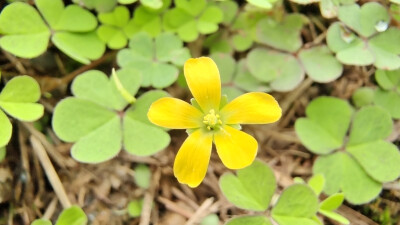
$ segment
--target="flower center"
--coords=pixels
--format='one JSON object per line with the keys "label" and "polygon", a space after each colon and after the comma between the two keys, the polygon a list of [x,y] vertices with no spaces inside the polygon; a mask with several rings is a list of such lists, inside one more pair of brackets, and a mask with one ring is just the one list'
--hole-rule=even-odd
{"label": "flower center", "polygon": [[207,115],[203,117],[203,122],[207,127],[208,130],[213,130],[217,128],[221,125],[222,125],[222,121],[220,120],[220,116],[217,114],[216,114],[214,109],[211,109]]}

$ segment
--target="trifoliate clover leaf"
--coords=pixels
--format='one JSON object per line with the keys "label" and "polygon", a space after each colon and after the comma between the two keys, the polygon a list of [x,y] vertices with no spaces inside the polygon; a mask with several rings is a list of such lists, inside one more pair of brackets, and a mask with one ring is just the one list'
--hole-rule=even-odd
{"label": "trifoliate clover leaf", "polygon": [[165,13],[164,18],[163,24],[165,30],[176,32],[181,39],[186,42],[190,42],[196,40],[200,34],[210,34],[216,32],[218,29],[218,24],[223,21],[223,14],[220,8],[214,5],[208,3],[204,0],[179,0],[175,1],[176,7],[170,10]]}
{"label": "trifoliate clover leaf", "polygon": [[158,88],[163,88],[168,86],[175,82],[178,76],[179,71],[176,66],[181,66],[190,56],[189,50],[183,47],[182,41],[172,33],[164,33],[158,36],[154,40],[147,34],[142,32],[135,35],[130,39],[129,47],[120,51],[117,56],[118,65],[124,68],[134,68],[138,70],[143,74],[142,83],[141,85],[145,87],[152,86]]}
{"label": "trifoliate clover leaf", "polygon": [[[293,55],[280,52],[263,48],[254,48],[248,55],[246,60],[248,68],[252,75],[258,80],[264,82],[268,82],[271,89],[277,91],[288,91],[292,90],[304,79],[305,73],[298,59],[293,56]],[[265,63],[267,61],[270,63]]]}
{"label": "trifoliate clover leaf", "polygon": [[272,225],[272,223],[264,216],[238,216],[240,217],[236,217],[229,220],[225,225],[242,225],[246,224],[259,225]]}
{"label": "trifoliate clover leaf", "polygon": [[273,172],[269,167],[269,166],[260,161],[255,160],[251,165],[243,169],[237,170],[237,176],[229,173],[225,174],[221,177],[219,182],[222,192],[226,198],[236,206],[240,208],[258,211],[263,211],[267,209],[273,194],[276,188],[276,181]]}
{"label": "trifoliate clover leaf", "polygon": [[[339,23],[333,23],[328,30],[327,37],[327,42],[330,49],[335,52],[338,60],[344,64],[355,65],[368,65],[373,64],[380,69],[393,70],[400,67],[400,48],[397,43],[400,37],[400,30],[396,28],[388,28],[389,20],[389,15],[386,9],[376,2],[371,2],[363,5],[361,8],[356,4],[352,5],[342,6],[339,11],[339,18],[348,28]],[[360,37],[353,33],[349,28],[357,32]]]}
{"label": "trifoliate clover leaf", "polygon": [[303,17],[299,14],[291,14],[283,18],[281,22],[273,20],[269,18],[265,18],[258,22],[257,27],[257,41],[263,44],[282,50],[290,52],[294,52],[298,50],[302,45],[302,40],[300,36],[300,32],[303,26],[304,21]]}
{"label": "trifoliate clover leaf", "polygon": [[390,17],[385,7],[376,2],[370,2],[365,4],[361,7],[357,4],[348,5],[340,6],[338,14],[338,18],[349,27],[360,35],[364,37],[369,37],[376,33],[381,32],[387,29],[380,29],[379,25],[386,22],[387,26],[390,21]]}
{"label": "trifoliate clover leaf", "polygon": [[[326,194],[332,194],[341,190],[348,201],[354,204],[361,204],[372,200],[378,195],[381,190],[383,182],[387,182],[395,180],[400,174],[400,166],[397,161],[400,161],[400,155],[396,146],[391,143],[383,140],[392,132],[393,123],[388,112],[377,106],[367,106],[360,109],[354,116],[350,107],[345,101],[330,97],[319,97],[311,102],[306,110],[307,118],[301,118],[296,121],[295,126],[295,130],[303,144],[313,152],[324,155],[319,157],[313,167],[313,172],[324,175],[326,179],[326,184],[324,190]],[[347,139],[345,136],[349,127],[351,117],[353,117],[350,134]],[[333,153],[331,153],[336,150],[341,150]]]}
{"label": "trifoliate clover leaf", "polygon": [[222,23],[226,25],[229,25],[234,19],[235,18],[239,8],[237,2],[233,1],[219,1],[221,2],[216,2],[216,5],[220,8],[223,13],[223,19]]}
{"label": "trifoliate clover leaf", "polygon": [[312,219],[316,214],[318,209],[318,197],[310,187],[304,184],[294,184],[283,191],[277,203],[271,212],[273,218],[278,224],[283,225],[292,225],[296,224],[313,225],[317,225],[319,224]]}
{"label": "trifoliate clover leaf", "polygon": [[398,106],[400,103],[400,69],[389,71],[381,70],[377,70],[375,74],[375,78],[381,89],[376,90],[374,94],[373,101],[375,104],[380,106],[386,109],[390,113],[392,117],[396,119],[400,118],[400,109]]}
{"label": "trifoliate clover leaf", "polygon": [[[149,155],[161,150],[169,143],[169,137],[167,133],[160,128],[150,124],[147,120],[146,116],[150,103],[146,101],[142,102],[141,100],[144,96],[140,97],[127,112],[122,111],[129,103],[121,94],[114,80],[109,80],[105,74],[99,71],[89,71],[82,74],[75,79],[72,85],[72,91],[75,97],[70,97],[63,100],[58,103],[55,109],[53,117],[53,129],[62,141],[75,142],[71,150],[71,155],[77,160],[82,162],[93,163],[103,162],[117,155],[121,149],[123,144],[125,150],[133,154],[140,155]],[[117,71],[118,80],[125,89],[128,94],[135,95],[140,85],[141,79],[140,73],[135,70],[126,68]],[[163,92],[150,99],[154,100],[167,95]],[[149,141],[149,136],[156,138],[158,142]],[[134,112],[137,117],[131,118],[130,111]],[[150,96],[151,92],[146,93]]]}
{"label": "trifoliate clover leaf", "polygon": [[2,11],[0,18],[0,33],[4,35],[0,39],[0,47],[9,52],[19,57],[32,58],[36,57],[44,53],[47,48],[50,35],[50,31],[38,13],[33,7],[26,3],[16,2],[5,7]]}
{"label": "trifoliate clover leaf", "polygon": [[64,3],[60,0],[37,0],[36,4],[43,17],[50,26],[51,30],[47,27],[37,11],[31,6],[25,3],[16,2],[11,4],[5,8],[0,16],[0,32],[5,35],[0,39],[0,46],[6,50],[20,57],[31,58],[36,57],[45,52],[50,36],[53,43],[62,51],[72,58],[82,63],[88,64],[92,60],[99,58],[105,52],[105,45],[100,41],[95,33],[91,32],[97,25],[97,19],[88,11],[83,9],[76,5],[69,5],[64,8]]}

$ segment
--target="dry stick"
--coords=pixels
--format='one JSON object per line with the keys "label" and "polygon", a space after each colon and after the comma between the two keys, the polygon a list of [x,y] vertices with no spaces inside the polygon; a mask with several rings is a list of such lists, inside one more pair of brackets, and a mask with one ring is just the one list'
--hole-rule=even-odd
{"label": "dry stick", "polygon": [[193,215],[190,218],[186,223],[185,225],[192,225],[196,223],[194,222],[198,222],[198,221],[206,210],[210,207],[213,203],[214,198],[212,197],[207,199],[206,199]]}
{"label": "dry stick", "polygon": [[173,202],[170,200],[161,196],[156,199],[163,204],[166,208],[183,216],[187,218],[191,218],[193,214],[193,213],[183,208],[179,205],[177,203]]}
{"label": "dry stick", "polygon": [[144,198],[143,206],[139,225],[149,225],[150,223],[151,209],[152,211],[152,205],[154,198],[155,193],[160,180],[161,174],[161,170],[158,168],[153,175],[151,185],[148,191],[145,193]]}
{"label": "dry stick", "polygon": [[48,178],[48,179],[61,203],[64,208],[68,208],[72,206],[68,198],[64,188],[51,162],[48,156],[46,151],[43,146],[37,138],[32,135],[31,134],[30,141],[31,143],[33,148],[39,159],[40,163],[41,163]]}
{"label": "dry stick", "polygon": [[7,52],[3,50],[2,51],[3,53],[10,62],[15,65],[15,67],[18,71],[20,73],[24,75],[28,73],[27,72],[22,63],[14,56]]}

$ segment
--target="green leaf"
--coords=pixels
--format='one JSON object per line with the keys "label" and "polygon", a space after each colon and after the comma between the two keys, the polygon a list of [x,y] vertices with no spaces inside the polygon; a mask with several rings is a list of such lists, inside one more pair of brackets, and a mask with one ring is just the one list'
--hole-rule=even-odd
{"label": "green leaf", "polygon": [[209,56],[216,62],[214,63],[216,63],[220,73],[221,79],[221,83],[224,84],[232,82],[233,76],[235,72],[236,66],[236,62],[234,58],[231,55],[222,53],[215,53]]}
{"label": "green leaf", "polygon": [[365,4],[361,7],[357,4],[349,5],[345,5],[340,7],[338,13],[338,18],[348,26],[354,30],[362,36],[369,37],[375,33],[381,31],[377,27],[378,23],[389,23],[390,19],[389,15],[385,7],[384,7],[378,3],[374,2],[370,2]]}
{"label": "green leaf", "polygon": [[388,30],[373,37],[369,40],[368,44],[375,56],[376,60],[374,64],[377,68],[388,70],[392,70],[400,68],[400,57],[398,56],[400,53],[400,48],[399,44],[400,36],[400,30],[395,28],[389,28]]}
{"label": "green leaf", "polygon": [[218,2],[217,5],[221,10],[223,13],[223,18],[222,23],[226,25],[229,25],[234,19],[237,13],[239,8],[238,4],[234,1],[220,1],[222,2]]}
{"label": "green leaf", "polygon": [[124,27],[124,31],[127,37],[131,37],[136,33],[142,31],[147,33],[153,37],[155,37],[159,35],[161,31],[161,18],[159,14],[155,12],[150,11],[146,8],[144,6],[140,6],[136,8],[134,12],[133,19],[129,21],[129,23]]}
{"label": "green leaf", "polygon": [[[311,188],[304,184],[294,184],[283,191],[277,203],[271,212],[272,218],[276,221],[281,225],[292,225],[296,224],[313,225],[318,224],[311,219],[317,212],[318,208],[318,199],[314,192]],[[295,223],[293,222],[298,221]]]}
{"label": "green leaf", "polygon": [[56,26],[64,10],[64,5],[63,1],[59,0],[36,0],[35,3],[36,6],[48,24],[53,28]]}
{"label": "green leaf", "polygon": [[363,87],[359,88],[354,92],[352,96],[352,100],[355,106],[359,108],[370,104],[373,102],[374,97],[374,93],[375,93],[373,89],[369,87]]}
{"label": "green leaf", "polygon": [[1,147],[0,148],[0,162],[2,162],[6,156],[6,150],[5,146]]}
{"label": "green leaf", "polygon": [[232,43],[235,49],[240,52],[248,50],[253,44],[253,38],[250,34],[246,33],[242,32],[244,33],[239,33],[232,36]]}
{"label": "green leaf", "polygon": [[351,146],[373,141],[385,138],[391,134],[393,127],[393,122],[391,118],[390,114],[383,109],[379,107],[375,106],[366,106],[356,113],[354,117],[349,139],[347,145]]}
{"label": "green leaf", "polygon": [[138,98],[135,104],[127,110],[123,122],[124,147],[127,151],[132,154],[142,156],[146,156],[151,155],[163,149],[169,145],[170,139],[169,135],[163,129],[156,126],[149,121],[147,117],[147,113],[150,106],[153,102],[162,97],[168,96],[165,92],[161,91],[149,91]]}
{"label": "green leaf", "polygon": [[86,225],[88,221],[87,217],[83,210],[80,207],[76,206],[72,206],[72,207],[65,209],[60,215],[55,225]]}
{"label": "green leaf", "polygon": [[95,29],[97,25],[97,20],[95,16],[88,11],[84,9],[83,9],[77,5],[70,5],[65,8],[60,16],[58,21],[57,24],[52,28],[58,31],[82,32],[86,32],[91,31]]}
{"label": "green leaf", "polygon": [[334,52],[338,52],[340,51],[348,48],[355,44],[359,43],[361,40],[353,33],[343,26],[343,24],[339,22],[335,22],[330,25],[327,32],[327,36],[326,39],[328,47]]}
{"label": "green leaf", "polygon": [[[280,91],[288,91],[292,90],[303,80],[304,76],[304,71],[301,66],[298,60],[291,55],[275,51],[265,49],[261,48],[256,48],[249,53],[247,57],[247,62],[248,68],[252,75],[257,79],[264,82],[270,82],[270,86],[273,90]],[[265,61],[269,61],[268,65]]]}
{"label": "green leaf", "polygon": [[31,224],[32,225],[52,225],[51,221],[46,219],[38,219],[34,220]]}
{"label": "green leaf", "polygon": [[2,147],[6,145],[7,145],[11,138],[12,134],[12,125],[7,116],[0,110],[0,124],[1,122],[2,126],[0,126],[0,146]]}
{"label": "green leaf", "polygon": [[322,210],[318,211],[323,215],[336,221],[342,224],[348,225],[349,223],[350,225],[350,221],[344,217],[339,214],[336,213],[331,211]]}
{"label": "green leaf", "polygon": [[376,90],[374,96],[374,103],[382,107],[390,113],[393,118],[398,119],[400,118],[400,108],[398,107],[400,104],[400,94],[397,93],[392,91]]}
{"label": "green leaf", "polygon": [[76,142],[71,149],[72,156],[78,161],[90,163],[95,163],[105,161],[115,156],[121,150],[121,140],[122,136],[121,131],[120,119],[117,114],[91,101],[77,98],[70,97],[65,99],[58,103],[54,111],[53,118],[53,128],[58,137],[63,140],[69,142]]}
{"label": "green leaf", "polygon": [[136,166],[134,170],[135,172],[135,177],[134,175],[135,183],[140,187],[146,189],[150,187],[151,175],[151,171],[149,167],[144,164],[140,164]]}
{"label": "green leaf", "polygon": [[378,69],[375,73],[375,78],[380,87],[385,90],[392,90],[398,87],[400,87],[400,69],[391,71]]}
{"label": "green leaf", "polygon": [[99,21],[103,24],[111,25],[117,27],[121,28],[125,26],[128,22],[130,17],[130,13],[128,8],[124,6],[119,6],[115,8],[114,9],[114,10],[110,12],[104,13],[99,13],[98,16]]}
{"label": "green leaf", "polygon": [[275,0],[248,0],[246,1],[253,5],[261,8],[267,9],[271,9],[273,6],[272,2],[273,3],[277,1]]}
{"label": "green leaf", "polygon": [[330,196],[321,202],[319,208],[321,209],[319,210],[333,211],[340,207],[342,204],[344,200],[344,194],[342,193],[337,193]]}
{"label": "green leaf", "polygon": [[397,148],[394,144],[380,140],[373,141],[373,139],[367,143],[349,146],[347,150],[361,165],[364,169],[371,177],[380,182],[389,182],[394,180],[398,178],[400,174],[400,164],[398,163],[400,160],[400,154]]}
{"label": "green leaf", "polygon": [[23,121],[34,121],[38,119],[43,115],[44,111],[44,107],[41,105],[35,102],[39,100],[41,95],[40,90],[39,84],[32,77],[26,76],[19,76],[14,78],[8,82],[0,94],[0,107],[11,116]]}
{"label": "green leaf", "polygon": [[143,204],[143,199],[139,199],[141,200],[136,200],[130,201],[127,208],[129,216],[134,217],[139,217],[141,215]]}
{"label": "green leaf", "polygon": [[306,72],[314,81],[324,83],[333,81],[337,79],[341,75],[343,71],[343,67],[332,54],[329,49],[325,46],[320,46],[308,49],[301,50],[299,54],[299,58],[304,66]]}
{"label": "green leaf", "polygon": [[117,28],[110,26],[106,25],[102,25],[98,27],[97,31],[96,31],[98,36],[101,40],[105,42],[110,49],[120,49],[126,46],[128,42],[127,38],[123,32],[123,31]]}
{"label": "green leaf", "polygon": [[263,211],[267,209],[273,194],[276,188],[276,181],[273,172],[267,165],[260,161],[255,160],[251,165],[243,169],[237,170],[237,176],[230,174],[225,174],[221,177],[219,182],[222,192],[226,198],[236,206],[240,208],[257,211]]}
{"label": "green leaf", "polygon": [[188,13],[190,13],[193,17],[200,15],[201,13],[205,8],[207,4],[206,0],[175,0],[175,4],[178,8],[182,9]]}
{"label": "green leaf", "polygon": [[290,52],[294,52],[298,50],[302,45],[302,41],[300,36],[300,32],[303,25],[303,17],[299,14],[291,14],[286,16],[282,22],[275,21],[268,18],[260,20],[257,25],[257,39],[260,43],[265,44],[278,49]]}
{"label": "green leaf", "polygon": [[336,193],[341,190],[345,196],[346,200],[353,204],[364,204],[376,198],[379,194],[382,188],[382,184],[372,179],[354,159],[344,152],[338,152],[325,156],[320,156],[315,162],[313,168],[313,174],[319,173],[323,174],[326,179],[326,183],[324,191],[328,195]]}
{"label": "green leaf", "polygon": [[308,184],[313,191],[314,191],[317,196],[319,196],[323,189],[325,184],[325,179],[323,175],[321,174],[316,174],[311,177],[311,178],[308,182]]}
{"label": "green leaf", "polygon": [[301,118],[296,120],[295,127],[296,132],[303,144],[311,151],[318,154],[327,154],[342,146],[344,138],[349,127],[352,110],[349,104],[343,100],[331,97],[319,97],[311,102],[306,109],[306,114],[308,118]]}
{"label": "green leaf", "polygon": [[369,65],[375,62],[375,58],[373,54],[368,47],[366,43],[357,39],[357,40],[353,41],[352,45],[348,48],[338,52],[336,56],[338,60],[344,64],[363,66]]}
{"label": "green leaf", "polygon": [[236,217],[229,220],[225,225],[245,225],[249,224],[254,225],[272,225],[272,223],[264,216],[239,216],[241,217]]}
{"label": "green leaf", "polygon": [[[175,36],[171,37],[172,34],[164,33],[158,36],[154,42],[149,35],[142,32],[133,36],[129,44],[130,48],[121,50],[117,56],[117,61],[119,66],[133,68],[139,70],[143,76],[141,85],[145,87],[152,86],[158,88],[163,88],[168,86],[175,82],[178,76],[179,71],[175,66],[170,64],[169,62],[173,62],[179,65],[187,57],[189,57],[188,51],[183,48],[179,48],[182,44]],[[171,42],[172,47],[177,47],[177,49],[172,49],[167,42]],[[157,53],[157,49],[159,49],[160,53]]]}
{"label": "green leaf", "polygon": [[46,51],[50,34],[49,30],[37,11],[31,6],[25,3],[15,2],[5,7],[0,14],[0,32],[4,35],[0,39],[0,47],[9,52],[19,57],[32,58],[39,56]]}
{"label": "green leaf", "polygon": [[218,215],[214,214],[209,214],[208,216],[204,217],[201,221],[200,225],[219,225],[220,223],[219,224],[219,219]]}
{"label": "green leaf", "polygon": [[[114,80],[108,78],[103,72],[95,70],[91,70],[82,74],[75,78],[72,85],[71,89],[74,95],[79,98],[94,102],[106,108],[117,110],[122,110],[129,104],[118,91]],[[141,75],[135,70],[125,68],[117,71],[117,75],[123,86],[133,97],[139,89],[141,80]]]}
{"label": "green leaf", "polygon": [[268,85],[258,80],[254,77],[251,74],[247,66],[246,61],[245,59],[241,59],[237,64],[236,73],[233,81],[235,85],[239,88],[244,90],[248,92],[257,91],[262,92],[266,92],[270,91],[270,89]]}
{"label": "green leaf", "polygon": [[75,60],[84,64],[89,64],[91,59],[92,61],[101,57],[105,51],[105,45],[98,37],[95,32],[81,33],[57,32],[52,36],[52,42],[62,51],[69,56]]}
{"label": "green leaf", "polygon": [[123,4],[131,4],[136,2],[139,0],[118,0],[118,3]]}
{"label": "green leaf", "polygon": [[218,29],[218,24],[223,21],[223,13],[220,8],[219,8],[215,6],[208,6],[203,12],[199,18],[198,21],[197,27],[199,32],[203,34],[209,34],[217,31]]}

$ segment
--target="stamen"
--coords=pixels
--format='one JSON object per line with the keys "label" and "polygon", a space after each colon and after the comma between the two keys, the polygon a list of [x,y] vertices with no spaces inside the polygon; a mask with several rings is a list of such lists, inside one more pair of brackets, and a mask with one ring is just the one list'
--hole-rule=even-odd
{"label": "stamen", "polygon": [[222,125],[222,121],[220,119],[220,115],[216,114],[214,109],[211,109],[207,115],[203,117],[203,123],[208,126],[206,126],[208,130],[213,130],[221,125]]}

